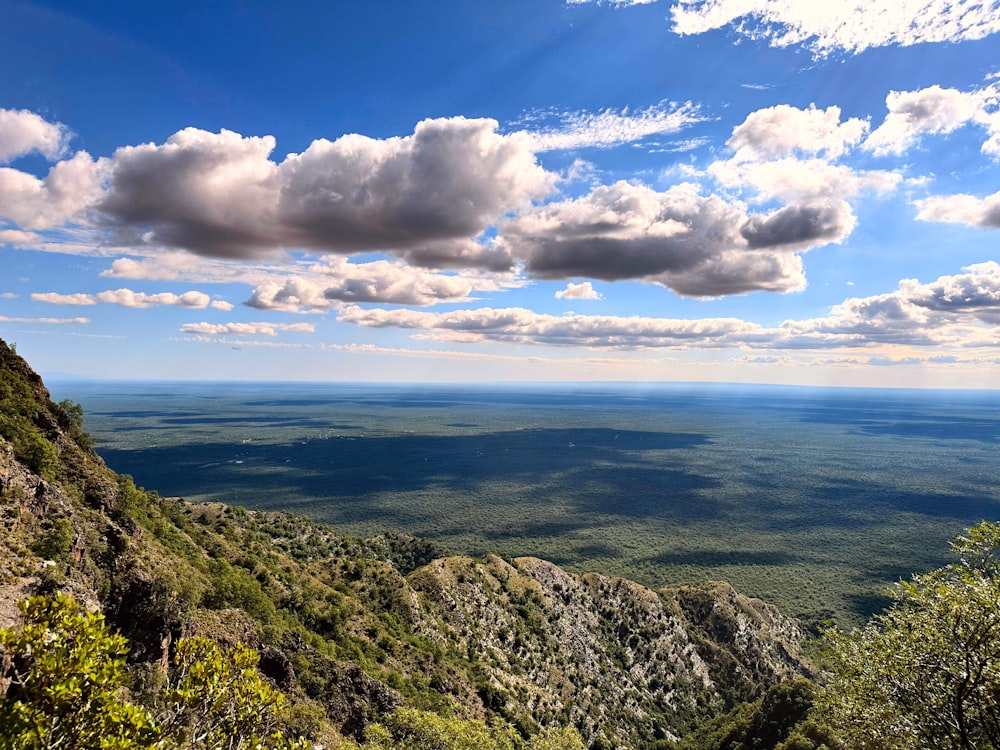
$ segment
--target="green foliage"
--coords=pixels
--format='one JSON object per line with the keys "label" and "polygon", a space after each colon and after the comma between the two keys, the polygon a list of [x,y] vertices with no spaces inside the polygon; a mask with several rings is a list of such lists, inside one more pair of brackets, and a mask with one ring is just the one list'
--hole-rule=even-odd
{"label": "green foliage", "polygon": [[164,734],[180,747],[190,750],[290,750],[307,747],[306,743],[286,740],[278,729],[280,714],[287,709],[287,702],[284,696],[265,681],[257,670],[259,653],[240,644],[226,650],[204,637],[179,640],[174,659],[174,672],[166,692],[161,717]]}
{"label": "green foliage", "polygon": [[[0,370],[0,436],[9,442],[14,450],[15,456],[32,470],[50,480],[54,478],[58,454],[57,449],[34,423],[40,412],[39,399],[21,368],[2,366]],[[7,365],[5,360],[0,365]]]}
{"label": "green foliage", "polygon": [[206,593],[203,604],[208,607],[216,609],[235,607],[242,609],[263,624],[268,624],[275,620],[277,613],[274,603],[264,591],[259,581],[242,568],[231,565],[224,560],[214,560],[210,563],[209,570],[213,586],[212,590]]}
{"label": "green foliage", "polygon": [[77,602],[60,593],[53,598],[33,597],[20,604],[25,623],[20,629],[0,630],[0,644],[6,657],[9,686],[0,700],[0,747],[4,750],[54,750],[61,747],[79,750],[135,750],[152,747],[158,736],[154,720],[146,710],[118,697],[124,678],[126,643],[123,637],[108,631],[102,615],[81,611]]}
{"label": "green foliage", "polygon": [[92,439],[84,429],[84,410],[82,405],[69,399],[65,399],[57,403],[57,405],[68,422],[68,431],[71,437],[85,450],[90,450],[94,447]]}
{"label": "green foliage", "polygon": [[67,558],[72,546],[74,533],[71,521],[65,517],[54,519],[49,528],[37,537],[31,548],[34,553],[47,560],[62,562]]}
{"label": "green foliage", "polygon": [[431,713],[409,708],[400,708],[388,716],[383,723],[371,725],[366,729],[366,741],[360,746],[360,750],[583,750],[583,744],[578,734],[572,729],[557,729],[544,732],[529,740],[522,740],[516,731],[508,725],[490,726],[478,721],[447,718]]}
{"label": "green foliage", "polygon": [[71,428],[78,431],[82,431],[84,426],[84,409],[80,404],[69,399],[64,399],[57,404],[69,421]]}
{"label": "green foliage", "polygon": [[19,604],[25,620],[21,628],[0,630],[0,688],[7,687],[0,699],[0,750],[305,750],[307,742],[286,739],[279,730],[282,712],[288,707],[285,697],[265,681],[257,670],[258,653],[242,645],[225,649],[204,638],[181,639],[177,645],[171,677],[163,693],[156,700],[156,713],[122,698],[125,675],[126,638],[109,630],[102,615],[82,611],[76,601],[61,592],[53,597],[34,596]]}
{"label": "green foliage", "polygon": [[4,404],[0,403],[0,436],[8,441],[14,449],[15,456],[33,471],[50,480],[54,478],[58,456],[57,448],[26,418],[16,412],[8,413]]}
{"label": "green foliage", "polygon": [[745,704],[706,726],[701,732],[677,744],[663,743],[663,747],[678,750],[821,750],[828,747],[830,731],[808,718],[818,690],[814,684],[803,678],[781,683],[771,688],[757,701]]}
{"label": "green foliage", "polygon": [[895,605],[864,628],[845,634],[831,634],[835,674],[825,694],[821,714],[845,733],[848,748],[890,750],[1000,748],[1000,533],[1000,524],[983,522],[952,544],[959,561],[897,586]]}

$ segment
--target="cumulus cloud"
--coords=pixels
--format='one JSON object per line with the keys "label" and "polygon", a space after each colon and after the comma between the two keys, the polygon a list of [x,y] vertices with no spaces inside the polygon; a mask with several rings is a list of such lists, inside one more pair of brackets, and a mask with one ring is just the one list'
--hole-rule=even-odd
{"label": "cumulus cloud", "polygon": [[838,203],[786,207],[767,214],[750,214],[743,203],[726,201],[716,195],[703,196],[697,186],[686,182],[660,193],[646,186],[622,182],[599,187],[581,198],[548,204],[525,212],[502,225],[500,240],[524,265],[530,276],[552,279],[586,277],[607,280],[640,279],[667,287],[682,295],[713,296],[761,290],[790,291],[802,288],[805,282],[801,262],[794,253],[839,240],[853,227],[853,217],[847,207]]}
{"label": "cumulus cloud", "polygon": [[101,193],[102,179],[108,162],[103,159],[95,161],[86,152],[80,151],[69,159],[55,163],[44,178],[40,179],[31,174],[8,167],[0,168],[0,219],[8,219],[23,229],[44,229],[61,225],[71,220],[77,219],[79,214],[97,201]]}
{"label": "cumulus cloud", "polygon": [[468,243],[501,216],[551,192],[557,178],[538,165],[526,133],[498,134],[495,120],[455,118],[419,122],[412,135],[381,140],[354,134],[333,141],[315,140],[302,154],[292,154],[279,164],[268,158],[276,143],[272,137],[244,137],[226,130],[216,134],[188,127],[164,143],[121,148],[115,153],[109,176],[109,189],[99,206],[109,224],[133,241],[182,249],[203,255],[233,258],[261,257],[287,247],[346,254],[375,249],[408,254],[415,260],[429,256],[438,267],[447,265],[449,249],[454,252],[453,264],[498,266],[498,256],[471,252]]}
{"label": "cumulus cloud", "polygon": [[734,131],[726,144],[736,152],[735,159],[739,161],[775,159],[801,153],[812,155],[823,154],[828,158],[835,160],[861,141],[868,129],[868,122],[855,117],[841,122],[841,109],[835,105],[823,110],[812,107],[802,109],[787,105],[779,105],[754,111]]}
{"label": "cumulus cloud", "polygon": [[750,189],[759,201],[771,200],[809,202],[841,201],[854,198],[865,192],[884,194],[894,191],[903,179],[898,172],[879,170],[856,170],[841,164],[833,164],[821,159],[805,159],[788,158],[765,162],[739,162],[734,159],[713,162],[706,172],[725,188]]}
{"label": "cumulus cloud", "polygon": [[469,240],[456,240],[447,242],[439,242],[397,253],[401,258],[413,266],[436,269],[475,269],[494,272],[505,272],[513,269],[513,260],[507,252],[490,243],[482,243]]}
{"label": "cumulus cloud", "polygon": [[704,120],[697,107],[691,102],[680,103],[664,103],[644,109],[631,110],[627,108],[618,111],[607,109],[600,112],[566,112],[558,113],[546,112],[530,114],[524,121],[531,123],[538,120],[556,118],[560,124],[527,131],[533,150],[537,152],[593,147],[598,148],[608,148],[638,141],[653,135],[662,135],[675,133],[692,124]]}
{"label": "cumulus cloud", "polygon": [[[842,122],[840,109],[832,106],[824,110],[778,105],[753,112],[735,128],[727,144],[733,151],[733,157],[711,163],[704,172],[722,186],[758,203],[780,202],[781,206],[768,212],[732,217],[746,250],[759,251],[757,256],[730,253],[721,257],[730,263],[737,259],[761,286],[739,285],[745,287],[787,291],[805,286],[799,258],[788,259],[788,252],[799,253],[824,244],[842,242],[856,227],[856,217],[849,201],[864,193],[886,194],[896,189],[903,177],[895,171],[861,171],[834,162],[859,145],[868,129],[868,123],[855,117]],[[705,271],[716,272],[721,266],[713,263]],[[714,239],[723,236],[718,231],[709,233]],[[742,247],[730,239],[731,249]],[[706,286],[704,278],[696,282]]]}
{"label": "cumulus cloud", "polygon": [[40,153],[50,160],[56,160],[65,152],[70,135],[68,129],[61,124],[48,122],[37,114],[26,110],[13,110],[0,108],[0,163],[8,163],[18,157],[34,152]]}
{"label": "cumulus cloud", "polygon": [[917,220],[950,223],[958,223],[985,228],[1000,228],[1000,192],[981,198],[967,194],[958,194],[946,196],[934,196],[915,202],[919,210]]}
{"label": "cumulus cloud", "polygon": [[851,0],[826,0],[820,3],[809,0],[677,0],[671,8],[672,30],[681,35],[698,34],[729,26],[741,35],[756,40],[763,40],[775,47],[805,45],[819,58],[838,50],[856,54],[873,47],[911,45],[930,42],[953,42],[980,39],[1000,30],[1000,0],[899,0],[887,8],[885,4]]}
{"label": "cumulus cloud", "polygon": [[989,261],[964,267],[963,274],[939,277],[935,282],[923,284],[913,279],[901,281],[898,292],[915,306],[935,312],[969,316],[982,322],[995,325],[1000,322],[1000,263]]}
{"label": "cumulus cloud", "polygon": [[340,258],[336,258],[310,267],[311,277],[291,276],[281,280],[271,280],[256,286],[246,304],[259,309],[280,310],[296,312],[311,309],[321,310],[336,306],[343,302],[372,302],[423,306],[443,302],[465,301],[475,285],[472,279],[437,273],[410,267],[398,262],[378,261],[356,264]]}
{"label": "cumulus cloud", "polygon": [[996,87],[970,92],[965,92],[935,85],[924,89],[904,92],[891,91],[886,98],[888,113],[883,123],[868,136],[863,145],[877,156],[901,154],[917,143],[922,135],[950,133],[974,120],[983,121],[986,116],[985,108],[996,101]]}
{"label": "cumulus cloud", "polygon": [[815,346],[840,342],[861,345],[880,343],[919,346],[943,345],[970,346],[997,345],[1000,341],[995,326],[1000,320],[1000,264],[990,261],[965,267],[960,274],[940,277],[933,282],[923,283],[915,279],[906,279],[900,282],[895,292],[863,298],[851,298],[832,308],[830,316],[803,321],[789,321],[782,325],[786,346]]}
{"label": "cumulus cloud", "polygon": [[63,305],[83,305],[112,304],[132,308],[145,308],[161,306],[174,306],[191,309],[203,309],[207,307],[223,310],[232,310],[232,305],[224,301],[212,301],[210,296],[202,292],[192,290],[179,295],[167,292],[152,294],[138,292],[125,288],[114,290],[108,290],[93,294],[85,293],[66,294],[52,293],[33,293],[30,298],[35,301]]}
{"label": "cumulus cloud", "polygon": [[285,324],[262,322],[241,323],[237,322],[218,324],[202,322],[181,325],[180,332],[210,335],[226,335],[249,336],[260,335],[275,336],[280,332],[301,332],[312,333],[316,330],[313,325],[306,323]]}
{"label": "cumulus cloud", "polygon": [[749,249],[782,248],[804,250],[817,245],[840,240],[852,231],[855,221],[850,208],[843,200],[824,204],[788,206],[766,215],[754,215],[748,218],[745,224],[739,229]]}
{"label": "cumulus cloud", "polygon": [[727,144],[735,152],[731,158],[714,162],[707,168],[707,173],[724,187],[740,190],[750,189],[757,200],[829,205],[853,198],[864,192],[886,193],[896,189],[902,178],[900,173],[880,170],[860,171],[834,162],[860,143],[868,128],[867,122],[856,118],[841,121],[841,110],[834,106],[821,111],[813,107],[802,109],[784,105],[754,111],[735,129]]}
{"label": "cumulus cloud", "polygon": [[417,337],[468,343],[491,342],[560,345],[607,349],[692,348],[723,349],[727,348],[803,350],[852,349],[879,346],[984,348],[992,350],[1000,344],[1000,263],[991,261],[962,268],[962,272],[924,284],[914,279],[903,280],[894,292],[862,298],[850,298],[832,308],[827,316],[802,320],[789,320],[770,328],[734,318],[676,319],[633,316],[549,315],[521,308],[464,310],[436,313],[410,310],[364,309],[351,304],[337,314],[341,322],[377,328],[391,327],[416,331]]}
{"label": "cumulus cloud", "polygon": [[597,300],[603,299],[602,295],[594,289],[591,282],[574,283],[569,282],[564,290],[555,291],[555,298],[560,299]]}
{"label": "cumulus cloud", "polygon": [[276,145],[272,136],[246,138],[228,130],[212,133],[187,127],[173,135],[163,145],[149,144],[119,148],[114,154],[109,175],[109,188],[100,203],[99,210],[126,241],[150,243],[226,257],[254,256],[279,244],[275,231],[277,183],[275,179],[278,167],[267,158]]}

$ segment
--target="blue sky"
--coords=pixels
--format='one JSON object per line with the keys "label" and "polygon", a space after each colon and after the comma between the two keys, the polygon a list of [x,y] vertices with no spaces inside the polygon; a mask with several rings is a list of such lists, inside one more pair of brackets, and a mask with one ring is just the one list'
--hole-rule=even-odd
{"label": "blue sky", "polygon": [[0,333],[45,374],[112,378],[418,381],[712,381],[836,385],[996,388],[1000,381],[1000,1],[936,0],[869,2],[790,0],[531,1],[406,3],[0,2]]}

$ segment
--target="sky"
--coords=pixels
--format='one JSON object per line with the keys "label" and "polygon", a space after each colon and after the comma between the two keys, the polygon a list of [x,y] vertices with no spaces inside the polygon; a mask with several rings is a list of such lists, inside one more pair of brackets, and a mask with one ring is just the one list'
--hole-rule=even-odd
{"label": "sky", "polygon": [[0,333],[46,377],[292,381],[680,381],[883,387],[1000,388],[1000,0],[508,0],[236,2],[27,2],[0,0]]}

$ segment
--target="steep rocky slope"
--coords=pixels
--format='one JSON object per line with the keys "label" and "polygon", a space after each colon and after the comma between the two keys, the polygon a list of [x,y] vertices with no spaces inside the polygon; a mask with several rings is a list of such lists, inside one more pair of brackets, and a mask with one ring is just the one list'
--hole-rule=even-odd
{"label": "steep rocky slope", "polygon": [[261,670],[298,703],[298,731],[331,741],[339,734],[362,734],[367,723],[402,703],[455,716],[506,719],[527,736],[542,726],[576,726],[592,747],[645,747],[659,739],[680,737],[701,721],[760,695],[771,684],[811,672],[798,651],[804,634],[798,624],[765,603],[742,596],[724,583],[653,591],[630,581],[593,574],[575,576],[544,560],[448,557],[432,543],[393,535],[364,540],[340,536],[335,530],[287,515],[255,513],[219,505],[194,506],[137,489],[129,478],[117,476],[92,452],[73,412],[52,403],[40,379],[10,347],[0,341],[0,627],[14,622],[16,601],[32,591],[64,589],[104,613],[129,640],[137,683],[163,666],[174,638],[200,632],[223,640],[244,641],[262,651]]}

